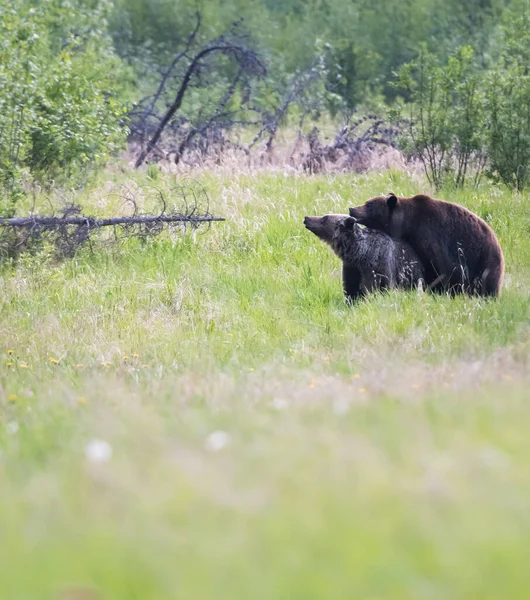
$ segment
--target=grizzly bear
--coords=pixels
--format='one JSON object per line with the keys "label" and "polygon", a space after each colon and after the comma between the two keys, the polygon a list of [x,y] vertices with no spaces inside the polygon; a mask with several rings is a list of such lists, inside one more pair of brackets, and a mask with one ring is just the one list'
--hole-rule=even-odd
{"label": "grizzly bear", "polygon": [[348,303],[375,290],[396,287],[409,289],[416,285],[424,276],[420,261],[408,244],[393,240],[390,236],[378,231],[361,227],[355,219],[347,215],[330,214],[323,216],[306,216],[303,225],[325,242],[329,244],[338,257],[343,261],[343,290]]}
{"label": "grizzly bear", "polygon": [[349,209],[350,215],[366,226],[380,231],[409,244],[419,257],[425,272],[427,286],[432,290],[451,294],[466,293],[471,295],[500,296],[504,272],[504,260],[502,250],[492,229],[480,218],[462,206],[423,195],[404,198],[391,193],[386,196],[371,198],[364,205]]}

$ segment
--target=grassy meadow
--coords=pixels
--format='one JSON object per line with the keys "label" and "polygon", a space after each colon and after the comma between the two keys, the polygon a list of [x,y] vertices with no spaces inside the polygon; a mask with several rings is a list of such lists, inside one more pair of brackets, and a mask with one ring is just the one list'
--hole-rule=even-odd
{"label": "grassy meadow", "polygon": [[[210,192],[212,212],[228,219],[204,231],[125,242],[116,247],[84,247],[74,258],[58,262],[48,255],[24,256],[15,264],[2,263],[0,273],[0,598],[8,600],[324,599],[409,600],[527,598],[530,581],[530,199],[484,183],[481,189],[438,194],[445,199],[460,202],[489,221],[498,235],[505,254],[506,274],[502,297],[498,301],[402,292],[375,295],[349,309],[342,298],[340,260],[301,224],[305,215],[343,212],[371,196],[391,190],[403,196],[430,189],[419,175],[393,171],[363,175],[305,176],[278,172],[240,173],[206,172],[192,175]],[[108,172],[77,199],[89,214],[112,215],[121,207],[104,195],[112,184],[127,181],[131,187],[149,182],[146,173]],[[182,177],[160,173],[151,184],[168,189]]]}

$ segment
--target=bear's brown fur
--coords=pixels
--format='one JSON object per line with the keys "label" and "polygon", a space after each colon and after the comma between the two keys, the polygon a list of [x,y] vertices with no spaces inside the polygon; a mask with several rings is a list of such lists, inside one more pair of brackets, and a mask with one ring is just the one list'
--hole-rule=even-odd
{"label": "bear's brown fur", "polygon": [[330,246],[343,262],[343,288],[346,299],[350,302],[374,290],[396,287],[409,289],[416,285],[424,275],[419,259],[408,244],[394,240],[389,236],[379,231],[362,228],[355,219],[346,215],[337,215],[331,214],[326,216],[305,217],[304,223],[307,228]]}
{"label": "bear's brown fur", "polygon": [[364,205],[350,209],[350,215],[366,226],[384,232],[396,239],[406,241],[418,255],[425,270],[426,282],[431,289],[443,292],[476,294],[484,296],[496,296],[500,295],[504,272],[504,262],[502,250],[492,229],[480,218],[462,206],[422,195],[407,198],[397,197],[391,192],[389,195],[370,199]]}

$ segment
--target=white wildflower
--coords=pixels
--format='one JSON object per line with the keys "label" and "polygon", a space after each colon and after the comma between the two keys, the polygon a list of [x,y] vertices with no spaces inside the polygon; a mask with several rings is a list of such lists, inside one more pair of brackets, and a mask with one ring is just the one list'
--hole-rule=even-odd
{"label": "white wildflower", "polygon": [[341,416],[347,413],[349,409],[349,404],[346,400],[342,399],[336,399],[333,404],[333,411],[335,415],[340,416]]}
{"label": "white wildflower", "polygon": [[286,400],[282,398],[275,398],[272,402],[272,406],[275,410],[280,411],[284,410],[287,408],[288,404]]}
{"label": "white wildflower", "polygon": [[112,449],[111,445],[107,442],[103,440],[98,439],[94,439],[87,444],[85,448],[85,455],[87,459],[91,462],[96,463],[102,463],[106,462],[110,460],[112,456]]}
{"label": "white wildflower", "polygon": [[19,425],[17,422],[11,421],[6,424],[6,430],[8,434],[12,435],[16,434],[19,430]]}
{"label": "white wildflower", "polygon": [[230,437],[228,433],[222,430],[218,430],[213,432],[208,435],[205,441],[205,446],[208,451],[213,452],[217,452],[225,448],[230,441]]}

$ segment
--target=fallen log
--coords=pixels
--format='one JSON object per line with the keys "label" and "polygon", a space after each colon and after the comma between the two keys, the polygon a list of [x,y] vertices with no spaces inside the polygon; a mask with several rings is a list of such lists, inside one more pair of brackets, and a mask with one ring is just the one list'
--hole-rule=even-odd
{"label": "fallen log", "polygon": [[103,219],[98,219],[94,217],[82,216],[58,217],[42,216],[20,217],[16,217],[4,219],[0,219],[0,226],[27,228],[39,227],[48,228],[53,228],[67,226],[82,226],[95,229],[108,226],[146,224],[169,223],[181,223],[198,224],[207,222],[224,221],[224,218],[207,215],[205,216],[188,216],[180,214],[164,214],[155,216],[126,216]]}

